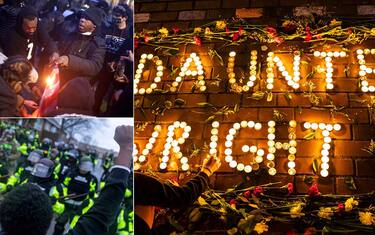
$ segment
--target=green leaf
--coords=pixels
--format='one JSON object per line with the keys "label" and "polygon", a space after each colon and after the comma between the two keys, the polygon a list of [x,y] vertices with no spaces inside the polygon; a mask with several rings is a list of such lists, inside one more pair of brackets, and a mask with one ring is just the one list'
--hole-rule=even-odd
{"label": "green leaf", "polygon": [[179,98],[174,101],[175,106],[180,107],[186,104],[186,101],[182,99]]}
{"label": "green leaf", "polygon": [[168,100],[164,102],[165,107],[168,109],[170,109],[173,105],[171,101]]}
{"label": "green leaf", "polygon": [[250,96],[246,98],[248,98],[258,100],[264,99],[263,98],[265,94],[265,93],[261,91],[258,91],[254,93]]}
{"label": "green leaf", "polygon": [[267,102],[271,102],[273,98],[273,93],[271,92],[270,91],[267,95]]}
{"label": "green leaf", "polygon": [[288,103],[289,102],[292,100],[292,97],[290,93],[289,92],[285,92],[284,95],[284,96]]}
{"label": "green leaf", "polygon": [[304,136],[304,139],[309,140],[315,139],[316,133],[315,131],[312,132]]}
{"label": "green leaf", "polygon": [[210,49],[208,53],[211,58],[217,57],[219,61],[219,62],[223,67],[224,65],[224,63],[222,57],[218,54],[216,50]]}
{"label": "green leaf", "polygon": [[197,103],[198,106],[207,107],[214,107],[214,105],[210,103],[206,102],[201,102]]}
{"label": "green leaf", "polygon": [[314,174],[317,174],[318,170],[318,160],[316,159],[313,160],[313,165],[312,166]]}
{"label": "green leaf", "polygon": [[217,200],[213,200],[211,203],[211,205],[215,206],[220,204],[221,203]]}
{"label": "green leaf", "polygon": [[350,70],[349,64],[348,66],[346,66],[344,71],[345,73],[346,78],[350,77],[349,76]]}
{"label": "green leaf", "polygon": [[311,185],[313,183],[314,179],[312,176],[304,176],[303,178],[303,182],[309,185]]}
{"label": "green leaf", "polygon": [[195,208],[190,212],[189,216],[189,220],[192,222],[196,222],[200,220],[202,216],[201,212],[200,212],[199,208]]}
{"label": "green leaf", "polygon": [[234,227],[231,229],[227,230],[227,234],[230,235],[235,235],[238,231],[239,230],[235,227]]}
{"label": "green leaf", "polygon": [[357,188],[353,177],[352,176],[348,176],[346,177],[345,177],[344,181],[347,187],[351,190],[357,190]]}
{"label": "green leaf", "polygon": [[205,123],[207,123],[211,122],[215,119],[215,115],[213,115],[209,117],[205,120]]}
{"label": "green leaf", "polygon": [[208,205],[208,204],[205,199],[200,196],[197,200],[200,206]]}

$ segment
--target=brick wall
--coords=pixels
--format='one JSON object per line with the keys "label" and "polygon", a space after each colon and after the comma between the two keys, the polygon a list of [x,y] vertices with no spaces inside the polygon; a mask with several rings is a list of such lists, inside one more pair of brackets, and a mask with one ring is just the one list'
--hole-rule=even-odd
{"label": "brick wall", "polygon": [[[211,179],[212,188],[224,189],[243,182],[247,185],[252,185],[280,181],[284,183],[296,182],[297,192],[302,193],[307,190],[306,177],[311,177],[319,183],[320,190],[324,193],[349,194],[367,192],[375,190],[375,158],[361,149],[370,145],[370,139],[375,137],[375,126],[370,124],[370,114],[367,107],[370,96],[360,93],[357,84],[358,67],[353,50],[359,46],[349,46],[349,57],[333,61],[335,88],[333,92],[325,92],[324,74],[315,74],[311,80],[318,86],[313,92],[323,100],[319,106],[312,109],[311,103],[301,92],[291,93],[292,98],[289,102],[284,95],[288,88],[285,82],[275,79],[272,102],[268,102],[264,99],[259,101],[247,98],[253,93],[234,94],[229,91],[226,68],[229,51],[237,51],[236,62],[236,70],[248,73],[249,51],[256,48],[260,54],[260,48],[243,42],[240,46],[220,49],[221,44],[204,44],[200,47],[192,45],[180,46],[180,53],[172,57],[159,55],[166,69],[160,87],[166,89],[174,79],[169,77],[171,66],[178,67],[191,52],[195,52],[200,56],[209,84],[206,93],[192,92],[193,79],[184,79],[177,93],[142,95],[135,95],[136,104],[135,121],[138,126],[146,124],[144,128],[137,129],[135,141],[142,150],[152,133],[154,124],[162,124],[163,130],[152,152],[148,166],[157,169],[159,159],[155,153],[160,152],[165,142],[167,126],[175,121],[186,121],[192,128],[189,138],[181,148],[185,154],[195,148],[202,149],[204,143],[209,144],[211,126],[204,121],[211,115],[197,103],[208,102],[219,108],[226,104],[232,109],[237,103],[240,107],[239,112],[226,116],[217,116],[216,120],[220,121],[218,148],[223,160],[225,137],[233,123],[243,120],[260,121],[263,125],[262,131],[239,135],[234,143],[237,147],[246,143],[265,146],[267,141],[267,123],[273,116],[274,110],[281,112],[286,120],[297,120],[297,173],[294,177],[287,174],[287,156],[284,151],[277,153],[276,168],[279,172],[273,177],[262,171],[246,175],[230,168],[224,160],[220,169]],[[238,15],[255,23],[276,23],[285,16],[304,15],[314,12],[344,17],[353,16],[366,18],[375,16],[374,1],[358,1],[346,0],[334,1],[270,0],[266,1],[240,0],[164,1],[136,0],[136,30],[179,27],[183,29],[198,26],[216,19],[229,18]],[[342,124],[343,128],[333,136],[333,150],[330,156],[330,176],[325,178],[314,174],[312,166],[313,159],[319,159],[322,141],[319,134],[317,140],[304,140],[303,137],[310,132],[303,129],[302,124],[306,121],[336,123]],[[310,63],[302,65],[301,78],[306,77],[311,70],[322,62],[309,55],[302,55],[302,61],[309,57],[313,59]],[[330,99],[336,106],[346,106],[342,111],[348,114],[347,118],[341,112],[333,115],[328,111],[315,109],[329,104]],[[161,115],[153,115],[151,106],[157,103],[163,104],[167,100],[174,104]],[[145,69],[140,87],[149,86],[156,69]],[[151,53],[158,55],[151,47],[142,46],[136,50],[136,66],[142,53]],[[201,153],[189,159],[191,167],[196,171],[205,154]],[[224,60],[224,66],[220,65],[217,59],[211,59],[207,51],[212,48],[217,50]],[[283,142],[287,136],[287,128],[277,128],[276,136]],[[283,43],[280,49],[290,50],[291,47],[305,48],[306,44]],[[353,177],[358,190],[351,190],[345,182],[348,177]],[[182,176],[186,173],[175,174],[173,165],[164,176],[169,177]],[[219,87],[209,83],[213,78],[221,78]],[[174,105],[176,99],[183,99],[186,103],[182,106]],[[374,48],[375,42],[366,42],[361,46]],[[368,57],[367,62],[375,67],[375,58]],[[344,69],[349,67],[349,74],[345,75]],[[266,77],[264,66],[261,77]],[[270,45],[271,52],[276,45]],[[263,83],[260,90],[266,90]],[[358,100],[368,100],[360,104]],[[368,80],[374,82],[373,76]],[[265,56],[260,59],[265,62]]]}

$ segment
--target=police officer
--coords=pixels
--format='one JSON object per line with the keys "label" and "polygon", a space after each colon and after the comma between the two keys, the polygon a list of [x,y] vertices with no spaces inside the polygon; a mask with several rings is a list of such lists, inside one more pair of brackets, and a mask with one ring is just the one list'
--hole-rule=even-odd
{"label": "police officer", "polygon": [[78,220],[80,215],[86,213],[93,204],[93,200],[92,199],[95,195],[97,190],[98,182],[95,176],[94,177],[91,173],[93,169],[93,164],[90,157],[84,156],[79,161],[79,166],[78,170],[72,172],[65,177],[63,185],[67,188],[67,192],[68,196],[64,203],[65,207],[63,213],[57,218],[56,223],[54,235],[58,235],[63,233],[66,223],[70,220],[70,227],[73,228]]}
{"label": "police officer", "polygon": [[32,151],[27,158],[27,161],[24,162],[20,164],[20,165],[16,170],[14,174],[9,177],[7,185],[8,189],[6,190],[9,190],[15,186],[21,183],[27,179],[30,178],[34,165],[42,158],[42,153],[39,151]]}
{"label": "police officer", "polygon": [[75,171],[77,167],[77,163],[79,155],[78,151],[74,149],[67,151],[62,159],[60,159],[61,166],[59,171],[57,172],[58,178],[60,182],[63,182],[65,178],[70,172],[71,171]]}
{"label": "police officer", "polygon": [[41,146],[40,144],[40,149],[43,150],[43,156],[46,157],[47,157],[51,148],[52,144],[52,140],[49,138],[44,138],[42,141]]}

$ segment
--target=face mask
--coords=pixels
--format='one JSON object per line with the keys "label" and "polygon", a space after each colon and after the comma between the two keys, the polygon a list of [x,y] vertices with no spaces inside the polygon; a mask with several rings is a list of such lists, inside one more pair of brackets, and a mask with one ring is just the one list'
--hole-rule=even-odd
{"label": "face mask", "polygon": [[115,24],[120,24],[121,22],[121,18],[113,17],[112,22]]}
{"label": "face mask", "polygon": [[38,72],[34,69],[36,68],[33,68],[29,76],[28,81],[30,83],[36,83],[38,80]]}

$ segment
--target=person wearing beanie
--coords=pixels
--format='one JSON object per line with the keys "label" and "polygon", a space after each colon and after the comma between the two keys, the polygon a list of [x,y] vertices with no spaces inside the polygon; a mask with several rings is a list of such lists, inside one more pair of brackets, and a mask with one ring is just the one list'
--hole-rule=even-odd
{"label": "person wearing beanie", "polygon": [[[83,12],[79,22],[77,31],[71,34],[65,39],[59,41],[60,57],[53,62],[60,67],[60,81],[61,91],[65,90],[64,86],[69,86],[70,82],[75,83],[73,79],[86,79],[88,81],[98,74],[103,65],[105,54],[105,41],[100,35],[100,27],[102,23],[102,19],[103,13],[101,9],[97,8],[90,8]],[[59,93],[59,99],[69,99],[70,102],[87,102],[92,106],[84,108],[85,112],[92,110],[93,97],[93,91],[89,86],[85,88],[81,84],[79,92],[85,93],[88,97],[83,97],[79,100],[74,100],[68,97],[64,97],[63,93]]]}
{"label": "person wearing beanie", "polygon": [[37,67],[37,62],[35,56],[37,50],[44,48],[45,54],[48,55],[50,62],[58,58],[58,52],[56,43],[52,41],[48,34],[39,28],[39,23],[38,14],[33,8],[29,7],[22,7],[17,17],[17,21],[15,26],[8,32],[8,36],[3,38],[0,43],[4,51],[3,53],[7,56],[21,55],[25,57]]}
{"label": "person wearing beanie", "polygon": [[[106,55],[104,65],[98,77],[98,82],[95,95],[95,101],[94,110],[97,115],[101,115],[104,110],[100,110],[104,97],[108,97],[108,100],[117,101],[115,102],[103,101],[110,104],[106,106],[111,108],[111,110],[106,109],[106,114],[112,116],[122,116],[129,117],[133,116],[133,104],[132,100],[133,86],[133,62],[130,58],[133,51],[133,25],[132,23],[133,13],[129,6],[125,4],[115,6],[112,12],[112,21],[111,25],[103,30],[103,36],[105,37],[106,47]],[[115,112],[116,103],[121,103],[119,109],[122,112]],[[115,87],[115,91],[113,93],[113,89],[108,89],[111,87]]]}

